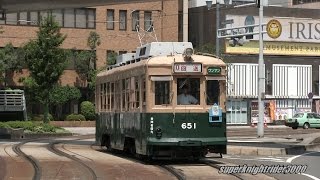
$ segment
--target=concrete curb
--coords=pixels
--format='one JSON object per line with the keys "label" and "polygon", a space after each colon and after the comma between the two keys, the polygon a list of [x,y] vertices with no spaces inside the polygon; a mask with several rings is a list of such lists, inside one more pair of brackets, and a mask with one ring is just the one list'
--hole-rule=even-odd
{"label": "concrete curb", "polygon": [[284,155],[295,155],[304,153],[308,151],[319,151],[320,149],[320,142],[319,144],[303,145],[299,146],[299,145],[286,148],[276,148],[256,147],[240,146],[228,145],[227,148],[227,154],[232,155],[246,155],[265,156]]}

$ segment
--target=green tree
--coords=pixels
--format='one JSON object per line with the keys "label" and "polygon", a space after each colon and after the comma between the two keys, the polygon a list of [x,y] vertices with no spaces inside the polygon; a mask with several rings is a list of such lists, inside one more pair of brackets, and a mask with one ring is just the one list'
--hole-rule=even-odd
{"label": "green tree", "polygon": [[23,61],[23,50],[20,48],[14,48],[14,46],[10,43],[0,50],[0,83],[4,82],[4,86],[7,87],[9,79],[10,77],[12,80],[12,76],[14,72],[21,72],[23,67],[24,62]]}
{"label": "green tree", "polygon": [[204,44],[200,46],[197,48],[195,48],[195,52],[207,53],[211,54],[215,54],[215,46],[212,45],[212,43],[206,43],[208,44]]}
{"label": "green tree", "polygon": [[77,87],[63,86],[55,86],[50,92],[49,97],[50,101],[49,99],[51,105],[55,105],[56,107],[56,114],[58,119],[62,118],[61,117],[62,111],[62,105],[72,100],[77,100],[81,97],[81,93],[79,89]]}
{"label": "green tree", "polygon": [[39,32],[38,30],[37,34],[37,38],[35,40],[31,40],[24,46],[25,54],[25,58],[28,68],[30,72],[30,77],[34,80],[33,89],[38,97],[37,98],[44,107],[44,122],[48,124],[48,114],[49,108],[50,92],[56,85],[66,66],[66,51],[60,48],[61,45],[67,36],[60,34],[60,28],[58,24],[51,15],[47,17],[40,22]]}
{"label": "green tree", "polygon": [[112,65],[116,64],[116,60],[118,55],[116,52],[113,51],[108,54],[107,55],[107,65]]}
{"label": "green tree", "polygon": [[97,59],[96,52],[97,47],[101,44],[100,35],[95,32],[90,32],[90,34],[87,40],[87,46],[91,49],[88,51],[83,51],[75,52],[74,55],[76,60],[75,61],[76,71],[79,75],[82,80],[87,82],[87,84],[86,91],[87,89],[86,98],[87,100],[91,100],[94,93],[95,87],[95,81],[97,73],[97,67],[96,63]]}

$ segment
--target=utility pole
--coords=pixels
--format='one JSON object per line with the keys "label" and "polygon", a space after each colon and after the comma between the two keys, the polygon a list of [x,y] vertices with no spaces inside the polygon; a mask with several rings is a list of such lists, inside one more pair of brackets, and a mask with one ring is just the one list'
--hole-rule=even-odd
{"label": "utility pole", "polygon": [[265,79],[264,68],[263,49],[263,36],[262,32],[263,10],[263,0],[258,0],[262,2],[259,3],[259,52],[258,69],[259,73],[258,78],[258,117],[257,134],[258,138],[260,138],[264,137],[264,102],[263,100],[265,92],[265,82],[264,84]]}
{"label": "utility pole", "polygon": [[183,42],[188,42],[188,0],[183,0]]}
{"label": "utility pole", "polygon": [[219,42],[218,34],[218,30],[220,27],[220,13],[219,8],[220,10],[220,5],[219,0],[216,0],[216,56],[220,57],[218,56],[220,56],[219,51],[220,51]]}

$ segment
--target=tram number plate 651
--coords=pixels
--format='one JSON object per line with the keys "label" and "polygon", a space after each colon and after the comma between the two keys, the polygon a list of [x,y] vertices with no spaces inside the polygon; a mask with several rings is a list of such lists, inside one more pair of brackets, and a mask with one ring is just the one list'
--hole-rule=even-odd
{"label": "tram number plate 651", "polygon": [[196,129],[196,123],[182,123],[181,126],[182,129]]}

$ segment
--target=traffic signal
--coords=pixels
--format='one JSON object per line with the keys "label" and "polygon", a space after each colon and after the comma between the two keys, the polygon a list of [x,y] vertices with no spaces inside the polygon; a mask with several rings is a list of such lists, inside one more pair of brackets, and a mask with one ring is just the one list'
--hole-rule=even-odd
{"label": "traffic signal", "polygon": [[259,9],[260,7],[260,0],[256,0],[256,4]]}

